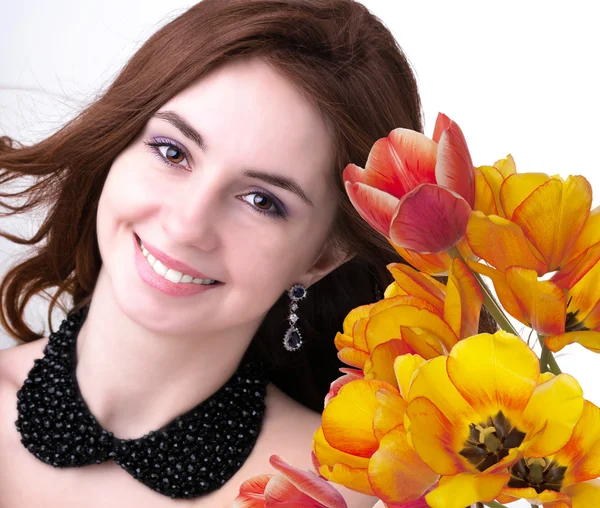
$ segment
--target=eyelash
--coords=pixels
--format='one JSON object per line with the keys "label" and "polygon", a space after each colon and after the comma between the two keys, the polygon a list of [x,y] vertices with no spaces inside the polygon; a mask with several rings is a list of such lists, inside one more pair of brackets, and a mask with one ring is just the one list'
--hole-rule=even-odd
{"label": "eyelash", "polygon": [[[144,141],[144,144],[149,148],[150,152],[158,158],[162,162],[168,166],[177,169],[185,168],[185,166],[171,162],[160,152],[159,148],[163,147],[174,148],[181,151],[186,161],[190,159],[187,150],[175,141],[161,138],[153,138],[152,141]],[[284,207],[275,196],[264,191],[255,190],[245,196],[255,194],[269,199],[272,201],[275,211],[270,212],[259,208],[246,201],[255,212],[276,219],[280,219],[287,220],[287,213]]]}

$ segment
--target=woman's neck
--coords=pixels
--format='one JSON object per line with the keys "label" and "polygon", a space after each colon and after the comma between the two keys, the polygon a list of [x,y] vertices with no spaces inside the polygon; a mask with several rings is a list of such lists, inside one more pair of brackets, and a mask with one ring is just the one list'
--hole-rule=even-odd
{"label": "woman's neck", "polygon": [[234,373],[260,323],[245,330],[225,330],[211,333],[195,332],[186,336],[172,336],[154,333],[144,328],[124,314],[117,304],[110,283],[101,270],[87,316],[77,338],[77,363],[76,374],[81,393],[91,412],[105,429],[124,439],[136,438],[161,427],[206,399],[220,388]]}

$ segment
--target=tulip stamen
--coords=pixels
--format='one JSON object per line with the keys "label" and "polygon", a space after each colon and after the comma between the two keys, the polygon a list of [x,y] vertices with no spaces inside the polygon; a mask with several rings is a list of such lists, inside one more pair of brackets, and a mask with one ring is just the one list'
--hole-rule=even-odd
{"label": "tulip stamen", "polygon": [[508,455],[510,449],[519,447],[525,438],[525,433],[514,427],[501,411],[496,416],[488,418],[487,422],[476,424],[471,422],[469,436],[465,442],[464,447],[459,453],[480,471],[484,471],[491,466],[495,465]]}
{"label": "tulip stamen", "polygon": [[546,490],[551,490],[556,492],[560,492],[562,487],[567,466],[560,466],[557,462],[544,458],[523,458],[511,468],[511,478],[508,483],[508,488],[533,488],[538,494]]}
{"label": "tulip stamen", "polygon": [[574,312],[567,312],[565,324],[565,333],[577,331],[588,331],[591,329],[587,327],[582,323],[577,320],[577,315],[581,309],[578,309]]}

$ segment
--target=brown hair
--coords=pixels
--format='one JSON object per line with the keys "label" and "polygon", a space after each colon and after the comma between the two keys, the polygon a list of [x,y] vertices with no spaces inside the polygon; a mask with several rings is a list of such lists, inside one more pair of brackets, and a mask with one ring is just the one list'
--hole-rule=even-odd
{"label": "brown hair", "polygon": [[104,182],[114,158],[134,139],[152,115],[167,101],[216,67],[238,57],[262,57],[297,85],[320,111],[329,124],[335,149],[334,175],[339,205],[331,238],[337,246],[349,246],[357,256],[311,287],[309,297],[302,302],[299,324],[306,341],[299,353],[285,353],[281,342],[286,329],[287,297],[284,293],[268,314],[252,343],[268,364],[272,381],[303,404],[321,411],[323,398],[341,363],[337,359],[333,339],[347,313],[354,307],[377,300],[377,285],[381,291],[392,279],[385,265],[400,258],[387,241],[362,220],[347,198],[340,173],[349,162],[364,166],[372,144],[398,126],[422,131],[421,109],[415,78],[406,57],[387,28],[361,4],[353,0],[204,0],[156,32],[132,57],[109,88],[88,107],[49,138],[31,146],[20,146],[8,137],[0,138],[0,185],[4,187],[19,178],[33,177],[33,183],[22,192],[0,193],[0,198],[26,198],[23,204],[13,204],[0,200],[7,217],[41,208],[49,210],[36,235],[26,240],[1,231],[2,235],[15,243],[37,247],[32,256],[13,267],[0,285],[0,324],[19,341],[31,341],[42,337],[25,323],[23,314],[30,297],[56,287],[48,311],[48,325],[55,304],[65,310],[58,299],[63,293],[72,297],[74,310],[89,303],[101,265],[96,236],[96,210]]}

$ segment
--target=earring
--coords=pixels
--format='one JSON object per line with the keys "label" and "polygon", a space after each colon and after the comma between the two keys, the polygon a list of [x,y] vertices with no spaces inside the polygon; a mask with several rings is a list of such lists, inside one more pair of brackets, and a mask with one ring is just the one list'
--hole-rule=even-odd
{"label": "earring", "polygon": [[301,284],[296,284],[287,292],[290,299],[290,313],[287,320],[290,322],[290,326],[285,334],[283,341],[284,348],[288,351],[296,351],[302,346],[302,337],[299,330],[295,325],[298,320],[298,316],[295,312],[298,308],[297,302],[305,298],[307,294],[307,289]]}

